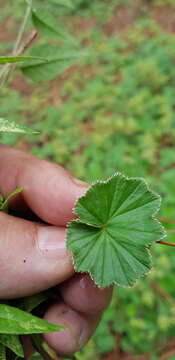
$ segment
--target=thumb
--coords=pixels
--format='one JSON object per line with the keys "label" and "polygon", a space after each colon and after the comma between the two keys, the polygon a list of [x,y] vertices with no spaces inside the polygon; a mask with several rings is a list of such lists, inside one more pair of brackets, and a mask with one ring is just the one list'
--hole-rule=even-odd
{"label": "thumb", "polygon": [[4,213],[0,213],[0,222],[1,226],[0,237],[0,272],[1,276],[0,287],[0,298],[11,298],[27,296],[46,289],[59,283],[70,277],[73,273],[73,267],[70,253],[66,248],[65,240],[66,236],[66,232],[65,228],[50,226],[45,226],[8,215]]}

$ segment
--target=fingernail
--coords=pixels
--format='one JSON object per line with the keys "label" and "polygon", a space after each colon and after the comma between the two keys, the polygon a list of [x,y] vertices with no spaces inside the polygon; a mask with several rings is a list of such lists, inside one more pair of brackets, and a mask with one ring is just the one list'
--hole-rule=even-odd
{"label": "fingernail", "polygon": [[47,226],[39,227],[38,232],[38,245],[39,249],[44,255],[49,256],[56,257],[61,256],[67,252],[65,238],[66,240],[66,233],[64,229],[59,229],[55,227]]}
{"label": "fingernail", "polygon": [[89,187],[89,185],[83,181],[80,180],[76,178],[72,177],[72,182],[76,185],[80,187],[87,188]]}

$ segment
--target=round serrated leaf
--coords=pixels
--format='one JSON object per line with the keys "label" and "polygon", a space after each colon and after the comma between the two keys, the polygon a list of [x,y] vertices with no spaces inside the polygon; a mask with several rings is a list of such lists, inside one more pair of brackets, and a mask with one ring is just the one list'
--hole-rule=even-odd
{"label": "round serrated leaf", "polygon": [[75,213],[79,216],[79,220],[71,222],[68,227],[68,236],[67,245],[68,249],[72,251],[74,256],[75,270],[82,272],[89,272],[95,283],[101,287],[106,287],[114,283],[124,286],[131,286],[139,278],[148,273],[151,267],[151,258],[148,246],[165,236],[164,229],[154,217],[160,206],[161,201],[160,196],[150,190],[144,180],[140,178],[128,178],[118,173],[105,182],[98,182],[91,187],[83,197],[78,200],[75,209]]}

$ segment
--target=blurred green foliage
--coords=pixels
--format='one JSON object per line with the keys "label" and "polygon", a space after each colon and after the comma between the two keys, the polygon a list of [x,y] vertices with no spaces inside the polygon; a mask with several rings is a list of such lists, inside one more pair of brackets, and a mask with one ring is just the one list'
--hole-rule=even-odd
{"label": "blurred green foliage", "polygon": [[[151,186],[162,195],[163,201],[160,215],[174,219],[175,209],[174,190],[175,178],[175,34],[155,20],[165,4],[170,18],[175,4],[173,0],[160,0],[144,1],[139,11],[134,0],[121,0],[105,1],[74,0],[74,9],[62,9],[59,17],[60,23],[66,22],[84,51],[88,46],[89,54],[81,65],[74,66],[55,80],[45,84],[37,85],[25,80],[19,71],[11,83],[11,89],[4,89],[1,96],[1,116],[41,131],[39,135],[30,135],[25,138],[15,134],[1,134],[1,141],[26,150],[38,156],[61,164],[74,173],[74,175],[89,182],[105,178],[118,171],[130,176],[141,176],[147,179]],[[80,360],[100,359],[101,355],[115,350],[117,346],[132,354],[147,354],[149,360],[158,360],[167,343],[175,337],[175,251],[160,245],[155,245],[153,251],[155,267],[148,277],[137,283],[133,289],[115,288],[113,300],[93,338],[89,343],[76,357]],[[10,16],[10,30],[15,31],[22,11],[22,1],[14,2],[9,0],[10,8],[4,0],[4,9],[0,15],[0,22],[6,23]],[[0,50],[3,54],[13,44],[10,36],[0,46]],[[126,20],[126,24],[120,22],[119,11]],[[167,237],[173,241],[173,233]],[[168,224],[168,228],[172,229],[173,225]],[[128,12],[134,14],[131,18]]]}

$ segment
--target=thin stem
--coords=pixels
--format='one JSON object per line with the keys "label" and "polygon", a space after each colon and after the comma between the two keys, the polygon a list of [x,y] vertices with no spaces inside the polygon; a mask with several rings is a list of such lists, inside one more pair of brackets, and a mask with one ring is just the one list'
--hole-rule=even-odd
{"label": "thin stem", "polygon": [[159,217],[157,217],[157,219],[163,222],[175,225],[175,221],[169,218]]}
{"label": "thin stem", "polygon": [[24,18],[19,30],[17,37],[17,38],[14,45],[12,54],[15,55],[20,45],[22,38],[24,34],[25,28],[28,21],[28,19],[30,15],[32,7],[32,1],[31,1],[29,2],[28,3],[28,4]]}
{"label": "thin stem", "polygon": [[160,240],[160,241],[157,242],[157,243],[169,246],[175,247],[175,243],[168,242]]}
{"label": "thin stem", "polygon": [[43,360],[53,360],[44,350],[41,344],[40,335],[34,334],[36,335],[31,335],[31,340],[34,347],[39,353],[42,356]]}
{"label": "thin stem", "polygon": [[[20,44],[24,34],[25,28],[29,18],[31,12],[32,6],[32,0],[28,0],[27,3],[27,8],[25,13],[24,18],[21,25],[12,51],[12,55],[17,55]],[[9,74],[11,67],[12,69],[12,64],[5,64],[1,70],[0,73],[0,81],[1,79],[0,85],[0,89],[4,85],[7,78]]]}

